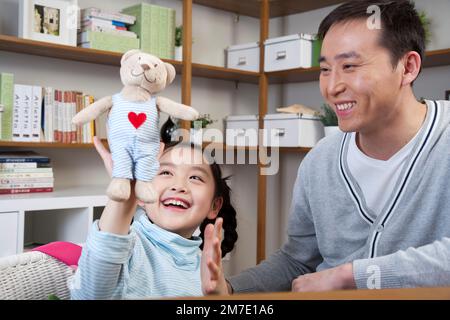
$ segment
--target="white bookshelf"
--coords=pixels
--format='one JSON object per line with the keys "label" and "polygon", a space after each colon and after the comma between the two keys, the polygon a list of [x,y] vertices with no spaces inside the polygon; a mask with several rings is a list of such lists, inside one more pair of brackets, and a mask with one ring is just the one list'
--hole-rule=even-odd
{"label": "white bookshelf", "polygon": [[34,243],[48,243],[54,241],[67,241],[77,243],[84,243],[94,218],[98,218],[102,208],[106,205],[107,199],[104,186],[94,187],[72,187],[59,188],[55,191],[50,193],[41,193],[6,195],[0,195],[0,257],[24,252],[24,247]]}

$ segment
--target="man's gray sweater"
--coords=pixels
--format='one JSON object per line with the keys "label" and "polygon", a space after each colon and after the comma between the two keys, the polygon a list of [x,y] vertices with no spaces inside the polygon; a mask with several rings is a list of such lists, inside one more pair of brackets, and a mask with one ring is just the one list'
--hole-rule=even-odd
{"label": "man's gray sweater", "polygon": [[427,114],[416,144],[404,166],[393,192],[378,217],[367,207],[361,189],[351,174],[346,161],[350,134],[339,134],[322,139],[301,163],[294,188],[287,231],[289,239],[280,249],[259,265],[228,279],[235,292],[274,291],[289,291],[293,280],[303,274],[322,270],[353,262],[353,275],[358,288],[391,288],[433,286],[450,286],[450,101],[427,101]]}

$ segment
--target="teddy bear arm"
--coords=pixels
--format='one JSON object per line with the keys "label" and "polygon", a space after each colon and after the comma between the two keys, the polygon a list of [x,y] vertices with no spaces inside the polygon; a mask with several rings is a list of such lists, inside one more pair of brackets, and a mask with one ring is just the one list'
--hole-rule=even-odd
{"label": "teddy bear arm", "polygon": [[110,109],[112,106],[112,96],[108,96],[102,98],[91,104],[75,115],[72,121],[74,124],[79,125],[86,123],[95,119],[103,113]]}
{"label": "teddy bear arm", "polygon": [[176,118],[191,121],[196,119],[199,117],[199,113],[193,108],[189,106],[175,102],[167,98],[161,97],[157,97],[156,103],[159,110],[168,114]]}

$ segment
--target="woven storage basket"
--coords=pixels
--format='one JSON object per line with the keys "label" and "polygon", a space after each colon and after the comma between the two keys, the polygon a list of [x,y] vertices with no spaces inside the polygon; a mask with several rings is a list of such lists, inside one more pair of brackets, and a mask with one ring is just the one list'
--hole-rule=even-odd
{"label": "woven storage basket", "polygon": [[16,255],[0,258],[0,300],[11,300],[15,299],[26,300],[47,300],[50,295],[55,295],[60,299],[70,299],[70,292],[68,286],[68,280],[74,274],[74,270],[68,266],[46,254],[35,251]]}

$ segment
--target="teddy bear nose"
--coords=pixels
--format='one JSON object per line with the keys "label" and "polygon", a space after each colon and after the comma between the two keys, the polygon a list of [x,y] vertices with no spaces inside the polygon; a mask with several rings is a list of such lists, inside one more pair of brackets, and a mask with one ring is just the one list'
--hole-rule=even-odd
{"label": "teddy bear nose", "polygon": [[144,71],[146,71],[150,69],[150,66],[148,64],[144,63],[140,64],[140,65]]}

